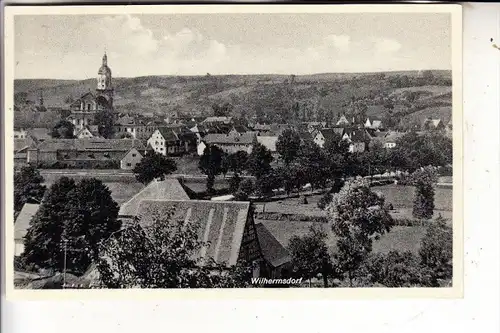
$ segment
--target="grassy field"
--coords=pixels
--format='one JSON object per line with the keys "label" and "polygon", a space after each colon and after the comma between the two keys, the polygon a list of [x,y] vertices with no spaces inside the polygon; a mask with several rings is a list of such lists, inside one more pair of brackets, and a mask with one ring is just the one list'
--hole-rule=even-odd
{"label": "grassy field", "polygon": [[[374,241],[373,247],[373,251],[385,253],[391,250],[406,251],[411,251],[416,254],[420,247],[420,242],[425,233],[426,227],[406,227],[396,226],[388,233],[384,235],[378,240]],[[289,239],[296,235],[300,236],[306,234],[311,226],[322,228],[327,234],[327,244],[331,252],[336,252],[336,237],[331,230],[330,225],[326,223],[314,222],[286,221],[257,220],[256,223],[263,223],[268,229],[284,246],[288,246]]]}

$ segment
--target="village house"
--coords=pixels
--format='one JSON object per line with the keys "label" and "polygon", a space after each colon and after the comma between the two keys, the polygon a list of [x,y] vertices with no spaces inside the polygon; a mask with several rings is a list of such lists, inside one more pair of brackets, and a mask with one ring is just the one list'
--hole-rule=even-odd
{"label": "village house", "polygon": [[25,139],[27,137],[27,133],[26,129],[22,128],[15,127],[14,130],[14,139]]}
{"label": "village house", "polygon": [[384,129],[384,127],[381,119],[380,119],[376,117],[368,117],[366,120],[365,125],[364,123],[365,128],[379,131]]}
{"label": "village house", "polygon": [[99,134],[97,125],[88,125],[90,126],[85,126],[76,133],[75,136],[78,140],[79,139],[100,138],[101,136]]}
{"label": "village house", "polygon": [[143,156],[136,148],[131,148],[120,161],[120,169],[127,170],[133,170],[138,163],[142,160]]}
{"label": "village house", "polygon": [[41,164],[48,167],[87,168],[120,168],[122,160],[126,157],[128,163],[133,164],[132,158],[139,158],[138,154],[134,157],[129,154],[134,147],[138,152],[144,152],[145,148],[141,141],[132,139],[100,139],[92,138],[90,139],[53,139],[45,141],[34,148],[28,149],[28,156],[27,161],[30,163]]}
{"label": "village house", "polygon": [[345,129],[344,127],[335,127],[331,128],[327,128],[316,131],[313,140],[319,147],[324,148],[326,143],[329,142],[337,137],[339,138],[343,138],[344,133]]}
{"label": "village house", "polygon": [[227,125],[231,125],[234,123],[232,117],[220,116],[210,116],[201,122],[202,125],[220,125],[222,124]]}
{"label": "village house", "polygon": [[350,128],[346,128],[342,139],[347,141],[349,144],[349,152],[353,153],[364,152],[367,146],[371,140],[370,136],[365,129]]}
{"label": "village house", "polygon": [[339,119],[336,124],[338,126],[349,126],[350,124],[350,123],[347,119],[345,115],[342,115]]}
{"label": "village house", "polygon": [[252,150],[254,145],[257,141],[257,135],[252,132],[239,135],[221,134],[208,134],[204,137],[203,141],[198,144],[197,152],[200,157],[202,155],[204,150],[207,145],[215,145],[222,149],[226,153],[230,154],[235,153],[238,151],[244,151],[250,154]]}
{"label": "village house", "polygon": [[196,134],[191,131],[187,128],[182,126],[175,126],[171,127],[161,127],[154,131],[150,138],[148,139],[147,144],[150,147],[156,152],[165,156],[177,156],[194,151],[196,146],[197,139],[196,138]]}
{"label": "village house", "polygon": [[289,277],[292,271],[291,263],[292,259],[291,255],[289,252],[273,235],[262,223],[255,224],[258,240],[262,253],[263,262],[261,266],[261,275],[270,278],[285,278]]}
{"label": "village house", "polygon": [[161,126],[152,122],[145,124],[143,122],[139,121],[132,117],[127,115],[119,118],[113,126],[115,135],[118,138],[122,138],[126,136],[136,139],[145,140],[149,139],[154,132]]}
{"label": "village house", "polygon": [[249,129],[242,125],[233,125],[231,129],[228,134],[232,135],[237,134],[242,134],[250,131],[249,130]]}
{"label": "village house", "polygon": [[22,208],[15,222],[14,227],[14,235],[15,243],[14,256],[20,256],[24,251],[24,237],[25,237],[30,224],[31,220],[37,212],[39,208],[40,204],[30,203],[26,203]]}
{"label": "village house", "polygon": [[383,147],[387,149],[391,149],[396,147],[397,143],[397,140],[404,136],[405,134],[406,133],[396,132],[388,132],[383,139]]}
{"label": "village house", "polygon": [[274,155],[278,154],[277,153],[277,151],[276,144],[278,140],[278,136],[262,136],[258,135],[257,138],[257,142],[261,144],[269,150]]}
{"label": "village house", "polygon": [[428,118],[424,120],[422,127],[423,130],[444,130],[445,128],[445,126],[442,120],[440,119],[436,119]]}
{"label": "village house", "polygon": [[29,136],[23,139],[14,139],[14,165],[16,166],[20,166],[25,164],[28,163],[28,150],[36,146],[36,145],[35,141]]}

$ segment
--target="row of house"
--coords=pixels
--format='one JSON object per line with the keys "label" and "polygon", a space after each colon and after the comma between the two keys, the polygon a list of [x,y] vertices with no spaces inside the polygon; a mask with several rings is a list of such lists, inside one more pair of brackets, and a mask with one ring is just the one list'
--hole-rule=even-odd
{"label": "row of house", "polygon": [[146,152],[146,148],[140,140],[130,139],[100,139],[96,138],[84,139],[52,139],[52,138],[37,144],[29,139],[14,139],[14,154],[15,162],[18,166],[29,162],[43,167],[100,168],[112,168],[130,170],[134,168],[138,162],[139,163]]}

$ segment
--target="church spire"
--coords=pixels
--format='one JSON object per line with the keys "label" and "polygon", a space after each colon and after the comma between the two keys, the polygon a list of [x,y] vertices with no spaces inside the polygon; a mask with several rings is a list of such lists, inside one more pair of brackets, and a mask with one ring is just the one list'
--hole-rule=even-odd
{"label": "church spire", "polygon": [[103,66],[107,66],[107,57],[106,50],[105,50],[102,60],[102,64]]}

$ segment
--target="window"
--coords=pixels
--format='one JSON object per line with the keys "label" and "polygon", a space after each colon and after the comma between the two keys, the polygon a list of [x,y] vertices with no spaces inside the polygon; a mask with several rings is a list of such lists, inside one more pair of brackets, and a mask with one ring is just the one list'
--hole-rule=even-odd
{"label": "window", "polygon": [[132,153],[132,157],[136,157],[136,156],[135,152],[133,155]]}
{"label": "window", "polygon": [[126,164],[128,168],[129,167],[131,166],[131,163],[128,163]]}

